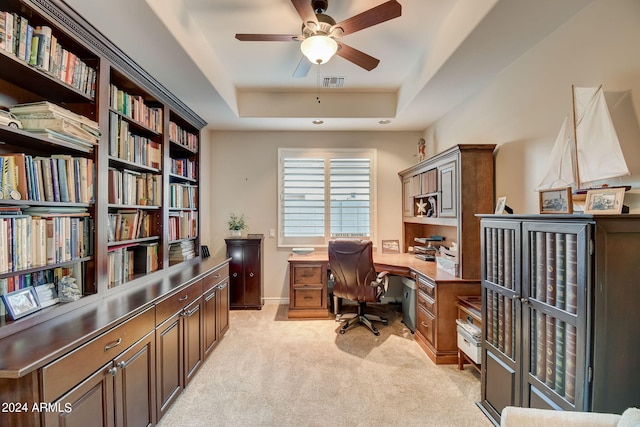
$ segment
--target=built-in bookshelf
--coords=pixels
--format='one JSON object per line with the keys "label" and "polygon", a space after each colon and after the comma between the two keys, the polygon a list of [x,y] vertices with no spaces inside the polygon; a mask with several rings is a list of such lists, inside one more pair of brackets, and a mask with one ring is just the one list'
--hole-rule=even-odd
{"label": "built-in bookshelf", "polygon": [[32,286],[43,299],[42,309],[23,317],[11,319],[0,302],[0,338],[130,287],[143,284],[199,254],[198,178],[200,130],[206,123],[62,2],[46,0],[5,0],[0,6],[0,108],[13,111],[23,127],[0,126],[0,295]]}

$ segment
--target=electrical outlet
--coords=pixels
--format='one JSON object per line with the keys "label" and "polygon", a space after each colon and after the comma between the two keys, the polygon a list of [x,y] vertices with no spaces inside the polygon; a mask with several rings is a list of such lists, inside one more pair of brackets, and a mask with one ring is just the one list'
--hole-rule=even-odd
{"label": "electrical outlet", "polygon": [[275,229],[271,228],[269,230],[269,234],[270,238],[275,238],[276,234],[275,233]]}

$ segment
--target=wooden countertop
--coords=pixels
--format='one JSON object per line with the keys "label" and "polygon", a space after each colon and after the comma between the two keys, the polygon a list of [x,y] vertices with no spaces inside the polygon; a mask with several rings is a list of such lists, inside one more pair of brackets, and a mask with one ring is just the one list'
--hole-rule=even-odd
{"label": "wooden countertop", "polygon": [[181,268],[146,284],[127,289],[89,304],[45,322],[4,338],[0,342],[0,378],[19,378],[39,368],[126,320],[143,311],[159,300],[179,289],[200,279],[229,260],[224,258],[208,258],[198,261],[193,261]]}
{"label": "wooden countertop", "polygon": [[[406,253],[390,254],[374,253],[373,259],[376,271],[387,271],[392,274],[410,277],[412,271],[426,276],[432,280],[439,283],[454,282],[479,282],[479,279],[471,280],[458,278],[437,268],[436,263],[431,261],[424,261],[417,258],[412,254]],[[305,255],[289,254],[288,262],[328,262],[328,253],[325,251],[316,251],[310,254]]]}

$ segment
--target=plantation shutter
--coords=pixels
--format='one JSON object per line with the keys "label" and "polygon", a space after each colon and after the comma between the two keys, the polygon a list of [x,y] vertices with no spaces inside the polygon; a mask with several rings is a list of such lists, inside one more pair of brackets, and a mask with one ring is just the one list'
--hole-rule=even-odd
{"label": "plantation shutter", "polygon": [[283,236],[288,237],[325,237],[325,183],[324,158],[285,158],[283,168],[284,176],[282,194]]}
{"label": "plantation shutter", "polygon": [[367,158],[340,158],[330,160],[330,225],[332,238],[343,237],[361,237],[366,238],[370,237],[371,190],[370,177],[371,161]]}

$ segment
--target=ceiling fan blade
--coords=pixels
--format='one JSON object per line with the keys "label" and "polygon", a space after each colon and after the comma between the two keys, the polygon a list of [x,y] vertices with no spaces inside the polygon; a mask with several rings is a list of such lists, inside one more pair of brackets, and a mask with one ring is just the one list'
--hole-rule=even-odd
{"label": "ceiling fan blade", "polygon": [[318,23],[317,18],[311,5],[311,1],[307,0],[291,0],[292,3],[302,20],[304,25],[308,22],[313,22]]}
{"label": "ceiling fan blade", "polygon": [[387,2],[338,23],[333,26],[333,28],[340,27],[343,31],[342,35],[350,34],[361,30],[401,16],[401,5],[395,0],[387,1]]}
{"label": "ceiling fan blade", "polygon": [[339,47],[336,53],[339,56],[369,71],[377,67],[380,61],[379,60],[356,49],[339,41],[338,42]]}
{"label": "ceiling fan blade", "polygon": [[299,35],[275,34],[236,34],[236,39],[243,41],[295,41]]}
{"label": "ceiling fan blade", "polygon": [[312,64],[303,54],[292,76],[295,78],[302,78],[307,76]]}

